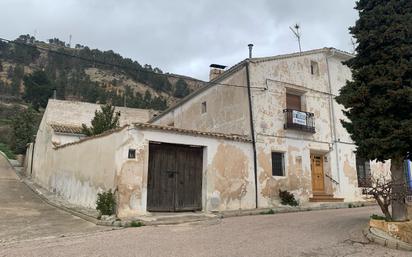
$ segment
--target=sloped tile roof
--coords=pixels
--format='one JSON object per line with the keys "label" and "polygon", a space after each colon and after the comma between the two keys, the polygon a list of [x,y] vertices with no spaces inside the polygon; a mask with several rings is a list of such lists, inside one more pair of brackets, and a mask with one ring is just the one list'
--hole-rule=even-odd
{"label": "sloped tile roof", "polygon": [[76,134],[83,134],[82,132],[82,128],[83,127],[74,125],[60,124],[53,123],[48,125],[52,128],[54,132],[59,133]]}
{"label": "sloped tile roof", "polygon": [[226,139],[235,141],[246,142],[251,142],[251,141],[247,136],[235,134],[228,134],[212,132],[205,132],[201,131],[193,130],[178,128],[170,126],[164,126],[146,123],[134,123],[133,125],[137,128],[160,130],[174,132],[182,134],[192,135],[199,136],[204,136],[218,138]]}

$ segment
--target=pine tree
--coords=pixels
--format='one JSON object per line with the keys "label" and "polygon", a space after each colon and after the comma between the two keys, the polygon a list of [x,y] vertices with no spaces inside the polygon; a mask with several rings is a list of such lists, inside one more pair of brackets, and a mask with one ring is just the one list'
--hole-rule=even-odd
{"label": "pine tree", "polygon": [[119,127],[119,124],[120,112],[115,112],[115,107],[108,104],[108,105],[101,106],[101,110],[99,111],[95,110],[95,115],[91,122],[91,127],[88,127],[84,124],[82,124],[82,132],[87,136],[97,135],[109,130],[114,129]]}
{"label": "pine tree", "polygon": [[41,107],[45,108],[47,104],[48,100],[52,95],[54,87],[52,83],[49,79],[44,71],[35,71],[33,74],[25,76],[24,79],[25,90],[23,98],[26,101],[32,104],[34,109],[37,110]]}
{"label": "pine tree", "polygon": [[37,121],[35,110],[28,108],[13,118],[12,122],[13,134],[12,139],[13,151],[17,154],[21,154],[25,153],[27,143],[33,142],[37,127],[38,119]]}
{"label": "pine tree", "polygon": [[405,179],[403,172],[403,162],[408,151],[412,150],[412,0],[359,0],[355,8],[359,13],[359,18],[354,26],[349,29],[357,43],[357,56],[346,62],[352,71],[353,81],[348,82],[340,91],[340,95],[335,99],[346,108],[345,114],[350,121],[342,121],[343,125],[351,135],[357,146],[357,155],[373,160],[383,161],[391,159],[391,169],[393,185],[392,192],[395,197],[392,204],[392,215],[394,220],[401,221],[406,219],[405,198],[401,192]]}

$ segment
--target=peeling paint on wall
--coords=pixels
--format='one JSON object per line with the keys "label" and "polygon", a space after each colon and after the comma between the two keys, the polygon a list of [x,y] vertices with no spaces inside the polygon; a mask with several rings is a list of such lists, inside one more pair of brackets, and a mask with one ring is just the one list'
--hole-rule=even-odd
{"label": "peeling paint on wall", "polygon": [[220,198],[220,205],[227,205],[234,201],[238,201],[240,208],[242,199],[247,194],[247,187],[249,183],[248,179],[249,169],[249,161],[247,156],[239,149],[234,146],[225,144],[219,144],[211,165],[212,170],[215,175],[214,182],[215,187],[214,192],[215,190],[214,196]]}

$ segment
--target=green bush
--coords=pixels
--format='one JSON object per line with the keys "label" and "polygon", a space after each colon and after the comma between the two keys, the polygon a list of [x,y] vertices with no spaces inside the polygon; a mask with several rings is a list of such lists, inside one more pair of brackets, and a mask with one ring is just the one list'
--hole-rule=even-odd
{"label": "green bush", "polygon": [[279,196],[281,199],[281,204],[286,205],[294,206],[298,206],[298,203],[295,198],[293,194],[285,190],[286,191],[279,190]]}
{"label": "green bush", "polygon": [[380,220],[385,220],[387,219],[383,216],[378,215],[374,214],[370,216],[371,219]]}
{"label": "green bush", "polygon": [[268,209],[270,210],[260,212],[260,214],[265,215],[274,214],[275,213],[273,209]]}
{"label": "green bush", "polygon": [[112,192],[110,188],[107,192],[98,193],[97,197],[96,206],[96,210],[98,210],[99,211],[101,215],[113,215],[115,212],[115,198],[113,193]]}
{"label": "green bush", "polygon": [[140,227],[145,225],[141,222],[139,221],[132,221],[130,224],[131,227]]}
{"label": "green bush", "polygon": [[0,151],[4,153],[6,155],[8,159],[15,159],[15,155],[14,154],[10,149],[8,145],[1,143],[0,144]]}

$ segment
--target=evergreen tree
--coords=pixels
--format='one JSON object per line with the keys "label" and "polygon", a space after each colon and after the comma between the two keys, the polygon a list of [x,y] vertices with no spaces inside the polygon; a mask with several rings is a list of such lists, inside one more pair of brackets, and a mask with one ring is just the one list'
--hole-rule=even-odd
{"label": "evergreen tree", "polygon": [[349,120],[348,122],[342,121],[343,125],[351,135],[357,146],[357,155],[373,160],[383,161],[391,159],[391,169],[393,186],[392,191],[394,198],[392,204],[392,216],[394,220],[401,221],[406,219],[405,198],[401,192],[405,179],[403,172],[403,162],[406,155],[412,148],[412,0],[359,0],[354,8],[359,11],[359,18],[354,26],[349,29],[357,43],[357,56],[346,62],[352,71],[353,81],[348,82],[340,91],[340,95],[335,99],[346,108],[345,114]]}
{"label": "evergreen tree", "polygon": [[182,98],[186,96],[190,93],[187,83],[182,79],[180,78],[176,83],[175,91],[174,92],[174,96],[180,98]]}
{"label": "evergreen tree", "polygon": [[34,109],[37,110],[41,107],[45,108],[47,104],[49,98],[52,96],[54,87],[52,83],[49,79],[44,71],[35,71],[33,74],[25,76],[24,79],[25,90],[23,98],[27,102],[31,103]]}
{"label": "evergreen tree", "polygon": [[12,132],[13,130],[12,143],[14,153],[19,154],[24,154],[26,149],[26,145],[31,142],[33,142],[35,134],[36,134],[37,128],[38,119],[36,117],[36,112],[31,108],[29,108],[19,113],[12,119]]}
{"label": "evergreen tree", "polygon": [[120,112],[115,112],[115,107],[108,104],[108,105],[101,106],[101,110],[99,111],[95,110],[95,115],[91,122],[91,127],[88,127],[84,124],[82,124],[82,132],[87,136],[97,135],[109,130],[114,129],[119,127],[119,124]]}

